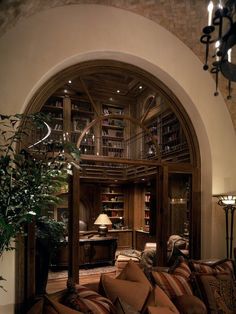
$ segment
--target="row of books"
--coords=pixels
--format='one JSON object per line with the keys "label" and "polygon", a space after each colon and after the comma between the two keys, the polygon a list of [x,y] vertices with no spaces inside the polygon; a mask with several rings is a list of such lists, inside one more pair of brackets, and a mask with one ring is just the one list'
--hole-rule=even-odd
{"label": "row of books", "polygon": [[53,128],[55,130],[63,130],[63,125],[61,124],[55,124]]}
{"label": "row of books", "polygon": [[56,100],[58,101],[48,103],[47,105],[50,106],[54,107],[63,108],[63,104],[62,101]]}
{"label": "row of books", "polygon": [[90,103],[81,101],[79,102],[75,103],[77,104],[72,103],[71,106],[72,109],[76,110],[91,111],[91,107]]}

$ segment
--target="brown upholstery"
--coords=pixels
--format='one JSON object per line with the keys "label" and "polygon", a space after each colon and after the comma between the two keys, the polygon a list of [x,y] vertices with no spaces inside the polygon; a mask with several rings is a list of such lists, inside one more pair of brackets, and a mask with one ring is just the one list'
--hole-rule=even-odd
{"label": "brown upholstery", "polygon": [[236,313],[236,287],[231,274],[227,273],[217,273],[213,274],[205,273],[200,273],[198,274],[194,274],[195,284],[196,282],[199,297],[203,300],[210,312],[211,313],[223,313],[232,314]]}
{"label": "brown upholstery", "polygon": [[[132,310],[140,311],[140,313],[148,313],[146,312],[154,313],[152,307],[157,307],[161,310],[156,313],[167,313],[178,314],[179,312],[175,306],[164,292],[158,287],[153,287],[148,280],[139,266],[132,261],[129,261],[127,265],[117,278],[112,278],[104,274],[101,278],[101,284],[106,296],[113,302],[117,302],[117,297],[127,305],[131,306]],[[120,303],[119,311],[121,307],[122,307]]]}
{"label": "brown upholstery", "polygon": [[138,311],[141,311],[150,291],[148,287],[139,282],[135,282],[124,280],[112,278],[108,276],[104,275],[103,277],[102,275],[102,285],[107,297],[114,303],[117,297],[119,297]]}
{"label": "brown upholstery", "polygon": [[27,313],[28,314],[82,314],[81,312],[73,310],[68,307],[65,306],[60,303],[60,299],[63,294],[65,290],[63,291],[55,294],[51,296],[45,296],[36,301],[35,303],[30,309]]}
{"label": "brown upholstery", "polygon": [[169,308],[166,307],[156,306],[148,306],[147,311],[148,309],[148,314],[173,314],[173,310],[172,312]]}
{"label": "brown upholstery", "polygon": [[207,310],[205,305],[198,297],[190,295],[184,295],[175,298],[174,302],[180,313],[185,314],[207,314]]}

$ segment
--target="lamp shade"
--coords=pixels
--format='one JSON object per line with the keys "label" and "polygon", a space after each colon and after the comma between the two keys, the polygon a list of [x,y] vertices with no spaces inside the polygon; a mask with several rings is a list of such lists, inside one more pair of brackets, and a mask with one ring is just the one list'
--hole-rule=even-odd
{"label": "lamp shade", "polygon": [[225,206],[230,205],[236,205],[236,195],[225,195],[221,194],[223,195],[214,195],[215,198],[216,196],[219,200],[219,205]]}
{"label": "lamp shade", "polygon": [[[226,246],[227,258],[228,258],[232,259],[233,243],[233,238],[234,218],[234,212],[236,209],[236,195],[232,193],[228,194],[224,194],[214,195],[213,196],[218,198],[219,199],[218,204],[223,207],[225,213],[226,229]],[[229,215],[231,216],[230,219],[230,231],[229,228]]]}
{"label": "lamp shade", "polygon": [[108,216],[105,214],[100,214],[97,218],[95,222],[93,223],[96,225],[112,225],[112,223]]}

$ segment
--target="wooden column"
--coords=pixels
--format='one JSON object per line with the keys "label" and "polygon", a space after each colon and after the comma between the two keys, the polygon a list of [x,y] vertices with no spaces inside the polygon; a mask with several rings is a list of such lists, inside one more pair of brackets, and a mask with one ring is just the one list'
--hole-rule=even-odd
{"label": "wooden column", "polygon": [[161,265],[166,265],[167,259],[167,234],[169,226],[168,200],[168,167],[166,166],[162,166],[164,167],[159,167],[159,169],[157,177],[157,222],[156,220],[157,231],[156,236],[157,236],[156,240],[157,244],[157,251],[158,265],[163,266]]}
{"label": "wooden column", "polygon": [[69,212],[68,235],[68,241],[69,257],[68,274],[68,278],[72,279],[75,283],[79,283],[79,215],[80,193],[80,179],[79,170],[73,165],[73,175],[69,179]]}
{"label": "wooden column", "polygon": [[201,257],[201,183],[200,179],[201,177],[199,168],[195,168],[193,171],[192,182],[192,197],[191,201],[192,209],[190,213],[190,239],[189,237],[190,245],[189,243],[190,249],[190,257],[196,259],[200,259]]}
{"label": "wooden column", "polygon": [[36,284],[35,277],[35,252],[36,248],[35,239],[35,223],[31,223],[27,225],[27,237],[26,239],[27,243],[26,248],[27,252],[26,267],[26,295],[27,305],[31,304],[35,296],[35,282]]}
{"label": "wooden column", "polygon": [[18,314],[23,313],[24,309],[25,297],[26,293],[25,289],[26,283],[25,285],[26,275],[26,264],[25,259],[26,261],[25,246],[25,239],[23,235],[19,234],[16,238],[16,250],[15,259],[16,257],[15,264],[15,314]]}

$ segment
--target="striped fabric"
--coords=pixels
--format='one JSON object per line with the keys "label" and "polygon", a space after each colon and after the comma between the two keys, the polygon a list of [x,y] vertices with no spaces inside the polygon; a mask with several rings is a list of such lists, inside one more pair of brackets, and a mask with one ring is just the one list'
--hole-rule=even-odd
{"label": "striped fabric", "polygon": [[223,260],[219,262],[211,265],[208,265],[204,263],[196,261],[191,261],[191,266],[194,271],[199,273],[214,274],[224,272],[230,273],[233,277],[235,280],[233,261],[229,260]]}
{"label": "striped fabric", "polygon": [[104,314],[108,314],[113,313],[115,312],[114,307],[114,306],[110,300],[100,295],[94,291],[90,290],[83,286],[79,285],[77,286],[76,287],[76,292],[70,293],[64,298],[63,303],[64,304],[76,310],[82,311],[83,313]]}
{"label": "striped fabric", "polygon": [[181,276],[182,277],[186,279],[187,280],[189,280],[190,274],[191,276],[191,270],[188,265],[185,261],[186,260],[181,260],[176,268],[174,268],[171,272],[172,274]]}
{"label": "striped fabric", "polygon": [[188,281],[184,277],[163,272],[154,272],[153,270],[152,275],[156,284],[162,289],[163,289],[166,294],[172,299],[177,296],[186,295],[193,295],[191,287]]}
{"label": "striped fabric", "polygon": [[190,269],[185,261],[182,261],[173,271],[172,269],[172,273],[161,272],[157,272],[153,271],[152,274],[153,278],[158,286],[160,286],[171,299],[177,296],[186,295],[193,295],[193,294],[189,279],[191,274],[191,270]]}

